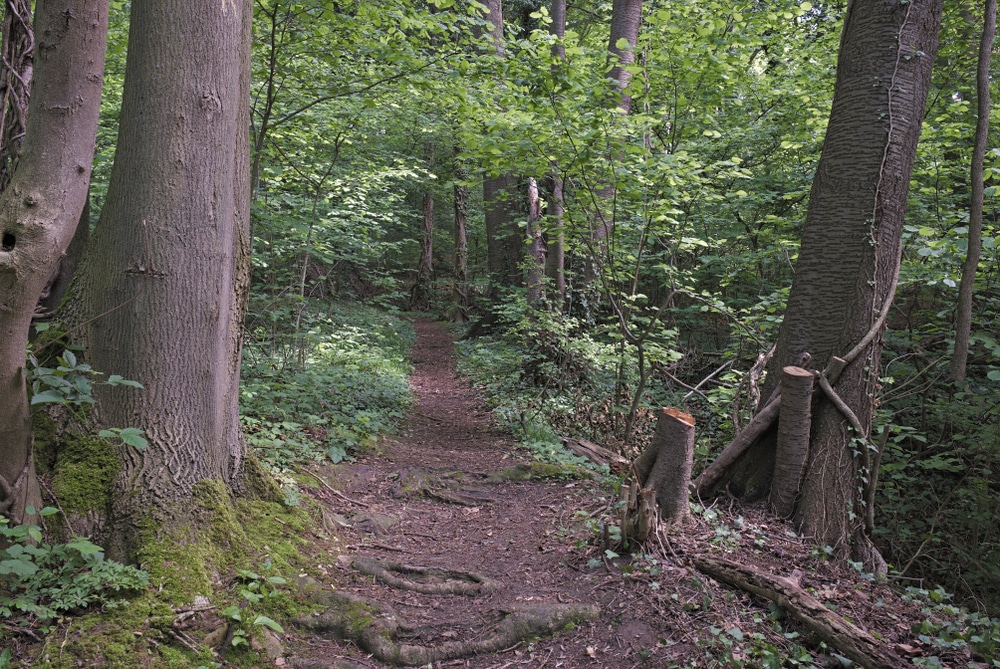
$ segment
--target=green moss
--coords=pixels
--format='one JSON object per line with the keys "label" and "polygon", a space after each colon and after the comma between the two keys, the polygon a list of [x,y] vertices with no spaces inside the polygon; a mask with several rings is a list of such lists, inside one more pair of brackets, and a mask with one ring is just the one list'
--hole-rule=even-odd
{"label": "green moss", "polygon": [[[306,538],[313,520],[302,509],[288,508],[274,502],[234,498],[224,483],[207,480],[197,485],[190,500],[170,513],[146,517],[140,523],[134,558],[150,575],[151,589],[122,608],[100,613],[90,613],[74,619],[48,639],[40,660],[33,666],[60,669],[81,666],[99,666],[109,669],[168,669],[213,666],[213,652],[205,646],[197,653],[178,645],[172,626],[178,611],[191,607],[197,596],[208,597],[218,613],[230,605],[245,603],[237,588],[237,570],[250,570],[264,577],[282,575],[290,581],[307,566],[303,557],[308,551]],[[254,605],[254,611],[280,621],[307,612],[307,608],[286,591]],[[261,666],[261,658],[251,650],[227,654],[227,666],[242,667]],[[201,637],[194,633],[193,640],[198,643]],[[219,616],[216,626],[226,622]]]}
{"label": "green moss", "polygon": [[108,508],[110,485],[121,469],[119,460],[109,441],[99,438],[68,434],[62,443],[52,477],[53,490],[63,510],[69,513],[83,513]]}
{"label": "green moss", "polygon": [[520,464],[489,476],[492,481],[521,481],[547,479],[589,479],[593,476],[586,468],[573,465],[565,465],[539,462],[535,461],[528,464]]}

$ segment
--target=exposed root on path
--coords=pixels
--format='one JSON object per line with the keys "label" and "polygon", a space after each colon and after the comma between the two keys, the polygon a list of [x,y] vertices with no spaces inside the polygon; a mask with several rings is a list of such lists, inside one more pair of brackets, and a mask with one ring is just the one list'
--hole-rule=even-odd
{"label": "exposed root on path", "polygon": [[378,581],[395,588],[433,595],[445,595],[449,594],[473,596],[492,590],[496,587],[495,582],[477,573],[437,569],[389,562],[382,562],[361,556],[349,557],[343,556],[343,562],[359,572],[372,576]]}
{"label": "exposed root on path", "polygon": [[389,607],[367,598],[340,591],[323,591],[317,587],[313,587],[313,599],[327,608],[317,616],[298,618],[294,622],[298,625],[320,634],[329,635],[341,641],[350,641],[382,662],[400,666],[419,666],[474,655],[499,652],[532,638],[554,634],[581,622],[596,619],[600,611],[596,606],[581,604],[552,604],[518,608],[509,612],[493,631],[480,638],[462,641],[448,641],[435,646],[426,646],[404,643],[397,640],[400,634],[413,633],[416,628],[405,622]]}

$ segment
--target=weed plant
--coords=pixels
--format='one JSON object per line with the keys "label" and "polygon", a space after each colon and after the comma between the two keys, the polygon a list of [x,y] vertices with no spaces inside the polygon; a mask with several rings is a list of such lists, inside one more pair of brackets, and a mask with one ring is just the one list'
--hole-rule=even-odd
{"label": "weed plant", "polygon": [[[147,572],[105,558],[103,549],[85,538],[77,537],[64,544],[50,544],[42,542],[42,528],[32,525],[11,526],[7,518],[0,516],[0,532],[6,547],[0,550],[0,617],[13,620],[18,627],[40,627],[44,632],[62,615],[79,612],[90,607],[114,608],[121,605],[125,597],[145,588],[149,582]],[[48,516],[57,513],[57,509],[45,508],[39,515]]]}
{"label": "weed plant", "polygon": [[276,344],[269,336],[251,341],[245,354],[241,391],[242,420],[248,441],[266,466],[279,473],[292,470],[299,464],[317,460],[340,461],[361,449],[373,445],[380,435],[391,432],[405,416],[412,399],[408,384],[410,370],[407,355],[415,336],[409,324],[378,310],[353,304],[340,304],[330,309],[327,315],[309,318],[306,354],[300,357],[289,355],[282,344]]}

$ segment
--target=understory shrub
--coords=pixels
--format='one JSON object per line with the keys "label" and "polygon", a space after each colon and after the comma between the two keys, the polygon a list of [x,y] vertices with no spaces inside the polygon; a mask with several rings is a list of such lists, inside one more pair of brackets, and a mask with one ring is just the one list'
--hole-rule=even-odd
{"label": "understory shrub", "polygon": [[287,355],[269,339],[250,343],[244,360],[241,394],[242,419],[248,440],[265,464],[276,471],[290,470],[297,464],[322,458],[337,463],[359,449],[373,444],[380,434],[392,432],[405,415],[412,400],[408,382],[410,367],[406,356],[414,338],[412,326],[399,319],[374,309],[357,305],[338,304],[326,316],[310,318],[307,349],[301,360]]}

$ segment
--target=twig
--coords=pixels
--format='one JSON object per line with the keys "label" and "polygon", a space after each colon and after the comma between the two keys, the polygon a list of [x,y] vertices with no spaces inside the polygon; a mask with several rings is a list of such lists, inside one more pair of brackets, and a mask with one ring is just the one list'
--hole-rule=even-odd
{"label": "twig", "polygon": [[343,500],[350,503],[358,505],[364,508],[370,508],[370,505],[350,498],[346,496],[326,483],[327,482],[314,473],[307,469],[303,468],[302,471],[311,475],[322,485],[328,490]]}

